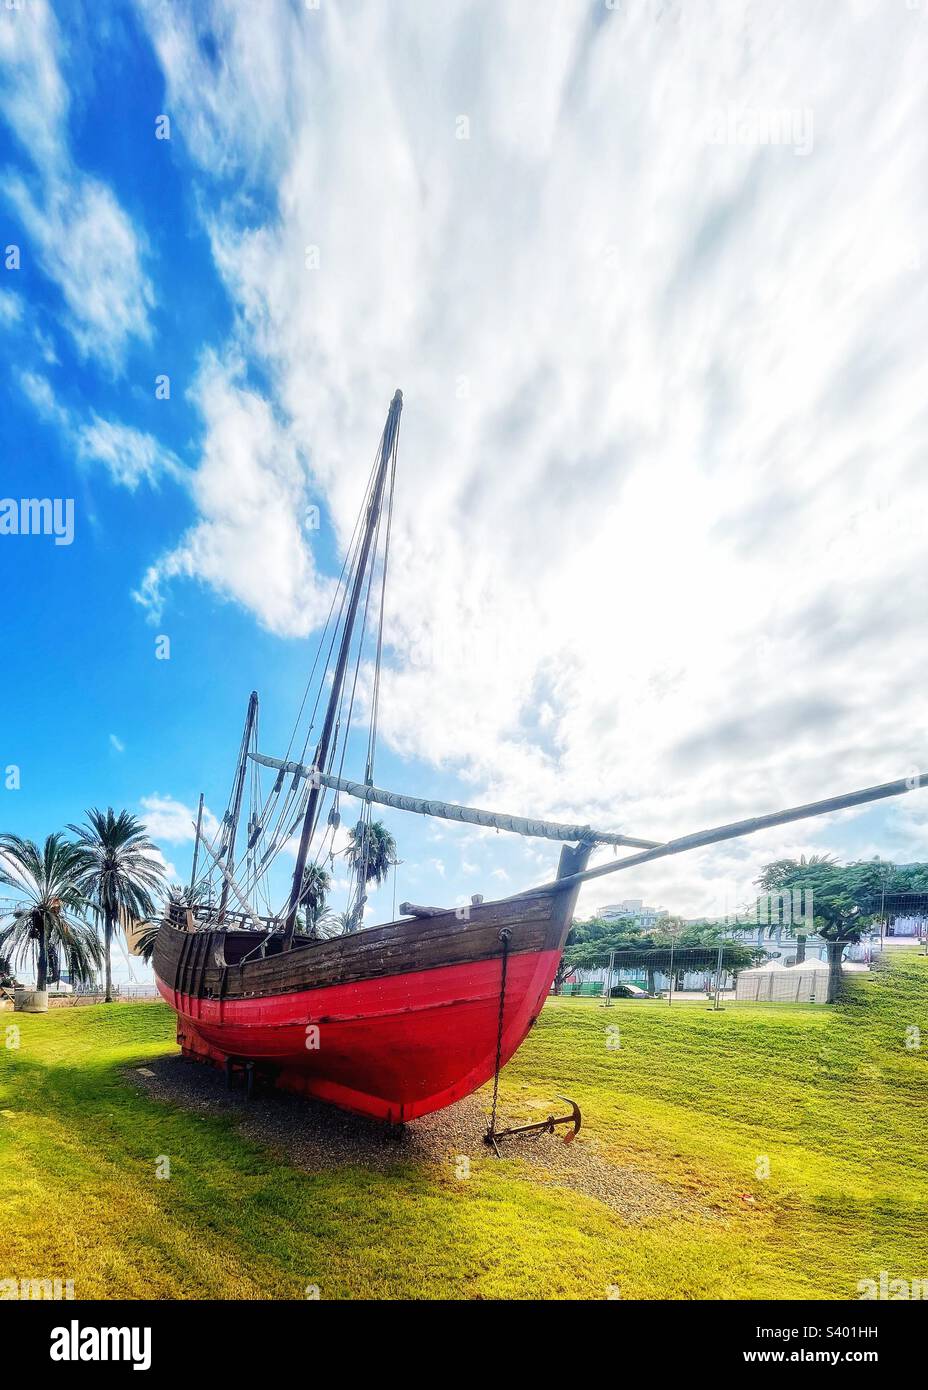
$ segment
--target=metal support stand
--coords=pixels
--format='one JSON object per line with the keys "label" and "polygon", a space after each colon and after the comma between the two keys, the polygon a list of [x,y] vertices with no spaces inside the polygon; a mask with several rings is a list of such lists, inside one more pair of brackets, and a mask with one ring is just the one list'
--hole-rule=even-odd
{"label": "metal support stand", "polygon": [[266,1067],[262,1070],[261,1066],[253,1061],[235,1057],[225,1057],[225,1071],[226,1085],[229,1090],[235,1089],[236,1076],[242,1076],[245,1099],[250,1100],[254,1095],[258,1081],[262,1076],[267,1077],[269,1071]]}

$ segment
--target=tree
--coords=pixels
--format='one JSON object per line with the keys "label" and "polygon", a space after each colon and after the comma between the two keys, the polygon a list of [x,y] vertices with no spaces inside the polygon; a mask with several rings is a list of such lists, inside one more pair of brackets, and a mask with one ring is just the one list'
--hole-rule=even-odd
{"label": "tree", "polygon": [[86,857],[86,867],[79,880],[80,890],[92,904],[94,911],[104,928],[105,1002],[112,1002],[111,945],[121,917],[127,914],[143,922],[155,914],[155,896],[164,891],[164,876],[156,855],[156,847],[149,839],[144,825],[127,811],[121,811],[117,817],[110,806],[105,813],[95,808],[87,812],[87,823],[82,826],[69,825]]}
{"label": "tree", "polygon": [[[630,919],[609,920],[594,917],[585,921],[574,920],[565,942],[565,947],[556,970],[553,985],[555,994],[559,994],[568,976],[586,969],[599,968],[599,962],[592,964],[595,953],[588,949],[597,943],[611,942],[616,939],[627,942],[635,929]],[[605,950],[604,965],[608,963],[610,945]]]}
{"label": "tree", "polygon": [[[864,930],[872,923],[874,916],[870,906],[885,873],[885,866],[878,861],[861,861],[841,866],[832,856],[814,855],[797,860],[782,860],[766,866],[758,883],[781,891],[804,890],[811,893],[814,928],[826,943],[829,970],[827,1000],[834,1003],[840,991],[842,959],[846,946],[858,942]],[[803,958],[797,953],[797,962]]]}
{"label": "tree", "polygon": [[87,868],[87,854],[60,834],[49,835],[42,850],[33,842],[8,833],[0,836],[0,883],[12,888],[17,896],[16,905],[0,917],[8,923],[0,929],[0,951],[13,962],[31,960],[35,969],[37,990],[46,990],[49,979],[58,980],[64,965],[72,982],[91,983],[102,959],[99,939],[81,915],[91,907],[80,886]]}
{"label": "tree", "polygon": [[678,953],[674,961],[674,976],[682,975],[688,967],[685,951],[697,949],[717,951],[722,946],[722,970],[735,972],[754,963],[759,952],[724,938],[722,928],[713,923],[685,923],[680,919],[661,919],[648,933],[636,925],[633,919],[606,920],[593,918],[587,922],[575,923],[570,932],[560,966],[561,982],[571,973],[607,967],[613,950],[617,969],[639,969],[646,973],[648,993],[656,993],[656,973],[669,968],[671,946]]}
{"label": "tree", "polygon": [[215,907],[212,885],[206,879],[201,879],[192,886],[175,883],[171,884],[168,890],[166,909],[169,919],[177,924],[183,924],[188,910],[204,909],[208,911]]}
{"label": "tree", "polygon": [[367,824],[360,819],[357,824],[349,833],[349,842],[345,852],[349,866],[358,881],[358,895],[353,907],[347,915],[346,932],[355,932],[362,923],[366,900],[366,885],[373,881],[379,885],[387,879],[390,870],[398,861],[394,838],[381,822],[375,821]]}
{"label": "tree", "polygon": [[140,929],[135,938],[135,953],[151,963],[155,943],[160,927],[160,922],[146,922]]}
{"label": "tree", "polygon": [[200,907],[210,907],[214,906],[212,885],[206,879],[201,879],[192,886],[173,883],[169,889],[169,900],[180,904],[186,909],[192,909]]}
{"label": "tree", "polygon": [[[714,959],[705,968],[707,976],[715,971],[719,959],[718,952],[721,946],[721,972],[736,975],[740,970],[749,968],[765,955],[763,950],[732,940],[729,935],[731,925],[709,921],[701,921],[681,924],[673,932],[673,941],[679,968],[679,974],[685,973],[689,966],[684,952],[697,950],[714,953]],[[671,942],[662,930],[657,936],[657,944],[667,950]]]}
{"label": "tree", "polygon": [[296,913],[296,925],[298,932],[315,941],[328,940],[342,934],[344,929],[342,923],[344,917],[350,914],[337,914],[327,907],[308,923],[304,913]]}
{"label": "tree", "polygon": [[565,941],[565,947],[558,961],[556,968],[552,986],[555,995],[559,995],[568,976],[573,972],[574,968],[571,962],[570,953],[572,947],[577,944],[576,935],[579,923],[573,922]]}
{"label": "tree", "polygon": [[[834,856],[813,854],[808,856],[802,855],[799,860],[788,858],[773,861],[765,866],[755,884],[768,893],[789,891],[797,887],[801,889],[809,886],[806,880],[811,872],[813,878],[820,868],[832,868],[838,863]],[[796,963],[804,962],[807,938],[805,933],[796,933],[797,950],[796,955]],[[776,929],[777,923],[771,923],[771,932]],[[802,882],[795,881],[797,874],[801,876]]]}
{"label": "tree", "polygon": [[363,875],[364,885],[374,881],[379,885],[387,879],[391,868],[398,862],[396,844],[392,835],[379,820],[366,825],[361,819],[349,833],[349,843],[346,851],[348,864],[359,879]]}
{"label": "tree", "polygon": [[829,969],[827,1002],[835,1002],[840,989],[842,957],[846,945],[859,941],[864,927],[873,919],[862,913],[859,903],[855,899],[852,885],[841,879],[840,870],[833,874],[831,881],[814,890],[814,918],[819,935],[826,940]]}
{"label": "tree", "polygon": [[[170,885],[165,910],[168,920],[178,925],[184,925],[187,911],[202,907],[213,907],[212,887],[206,881],[201,880],[193,886],[175,883]],[[134,933],[134,941],[133,952],[150,963],[161,922],[157,920],[142,923]]]}
{"label": "tree", "polygon": [[331,875],[320,865],[315,863],[305,866],[299,904],[305,911],[304,921],[314,928],[323,918],[327,912],[327,899],[331,886]]}
{"label": "tree", "polygon": [[[631,919],[626,918],[609,920],[594,918],[586,922],[576,924],[569,935],[562,962],[566,965],[565,975],[586,970],[601,969],[608,965],[611,954],[615,950],[617,965],[620,955],[632,950],[644,951],[657,945],[652,934],[647,934]],[[649,993],[655,993],[655,970],[654,957],[650,956],[641,966],[647,971]],[[628,968],[627,959],[619,968]],[[640,958],[635,964],[643,963]]]}
{"label": "tree", "polygon": [[928,864],[916,863],[899,866],[877,860],[873,865],[877,871],[878,883],[875,884],[875,892],[879,894],[883,890],[897,892],[928,892]]}
{"label": "tree", "polygon": [[[573,968],[578,970],[603,968],[608,965],[613,949],[615,969],[620,970],[638,969],[647,972],[649,994],[655,993],[655,973],[669,973],[671,961],[669,943],[657,941],[652,936],[643,936],[634,941],[623,940],[581,943],[571,952]],[[753,964],[757,953],[740,944],[729,941],[722,943],[721,962],[723,972],[736,972]],[[703,944],[695,942],[686,943],[676,942],[673,975],[678,978],[694,967],[686,955],[688,951],[699,950]],[[718,960],[717,947],[710,966],[705,968],[714,972]]]}

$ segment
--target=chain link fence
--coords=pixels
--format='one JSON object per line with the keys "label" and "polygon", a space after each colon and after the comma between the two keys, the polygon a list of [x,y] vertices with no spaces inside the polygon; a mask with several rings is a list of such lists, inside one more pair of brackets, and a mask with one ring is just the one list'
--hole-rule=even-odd
{"label": "chain link fence", "polygon": [[564,995],[597,998],[605,1004],[616,998],[658,999],[668,1004],[707,1001],[716,1008],[727,1002],[750,1003],[826,1003],[829,979],[829,963],[814,957],[788,966],[777,959],[761,959],[745,945],[728,943],[713,947],[676,947],[616,950],[607,965],[596,970],[580,969],[568,976],[560,992]]}
{"label": "chain link fence", "polygon": [[675,998],[681,1001],[716,1000],[734,991],[737,966],[750,964],[750,959],[742,949],[733,947],[651,948],[614,952],[607,966],[594,970],[582,969],[567,977],[561,994],[600,998],[604,1003],[613,998],[657,998],[672,1003]]}

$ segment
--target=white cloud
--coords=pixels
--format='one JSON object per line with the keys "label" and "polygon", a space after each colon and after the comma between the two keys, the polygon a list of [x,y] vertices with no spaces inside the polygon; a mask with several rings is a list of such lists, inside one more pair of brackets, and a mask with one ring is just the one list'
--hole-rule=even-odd
{"label": "white cloud", "polygon": [[69,100],[58,62],[59,36],[52,8],[41,0],[35,1],[27,7],[5,7],[0,19],[0,51],[4,116],[16,134],[22,146],[42,169],[53,171],[62,164],[64,135]]}
{"label": "white cloud", "polygon": [[130,340],[150,338],[149,312],[155,302],[151,284],[142,267],[143,239],[108,187],[75,166],[67,127],[69,96],[61,70],[63,43],[50,5],[34,0],[26,7],[7,9],[0,16],[3,115],[34,165],[29,180],[7,171],[7,196],[23,222],[41,269],[58,285],[64,300],[64,321],[82,354],[96,358],[115,370],[122,366]]}
{"label": "white cloud", "polygon": [[[195,837],[196,810],[173,798],[155,793],[141,798],[140,803],[143,821],[151,838],[156,842],[163,841],[173,845],[192,843]],[[204,805],[203,822],[203,835],[211,839],[216,835],[220,823],[210,809]]]}
{"label": "white cloud", "polygon": [[22,390],[41,417],[53,423],[60,429],[70,429],[70,414],[58,401],[47,378],[36,372],[24,370],[19,373],[19,382]]}
{"label": "white cloud", "polygon": [[[926,423],[921,382],[926,128],[920,117],[925,32],[905,6],[764,10],[729,3],[701,6],[699,16],[643,5],[599,13],[585,8],[451,4],[429,9],[292,10],[271,26],[257,7],[215,3],[191,12],[143,3],[177,121],[208,191],[217,168],[239,191],[228,203],[206,198],[213,253],[240,315],[232,349],[259,363],[270,404],[214,362],[199,389],[208,430],[197,494],[202,520],[145,580],[153,602],[168,578],[194,574],[283,634],[307,632],[323,607],[297,516],[304,489],[295,440],[305,449],[345,542],[393,387],[405,388],[389,632],[392,662],[381,702],[382,727],[393,748],[461,772],[484,804],[597,822],[660,837],[889,777],[923,759],[922,633]],[[712,111],[745,106],[813,112],[815,147],[800,158],[790,148],[705,142]],[[796,841],[795,830],[650,871],[642,894],[671,902],[671,890],[702,876],[707,900],[751,862]],[[619,878],[604,884],[602,902],[633,890]],[[306,269],[306,246],[319,247],[319,269]],[[471,138],[455,139],[466,114]]]}
{"label": "white cloud", "polygon": [[13,179],[7,192],[34,243],[43,271],[60,287],[66,306],[65,321],[80,351],[117,368],[122,364],[130,338],[150,339],[149,312],[155,300],[151,284],[141,267],[142,244],[134,225],[105,185],[71,170],[67,177],[45,184],[41,199],[34,199],[23,180]]}
{"label": "white cloud", "polygon": [[165,585],[180,577],[198,579],[251,610],[267,628],[282,635],[303,634],[319,623],[331,601],[331,584],[317,574],[308,536],[302,525],[309,503],[306,472],[292,434],[279,421],[266,401],[243,383],[241,364],[206,356],[192,393],[204,419],[205,437],[201,461],[191,483],[201,519],[174,548],[147,571],[136,597],[157,617],[163,604]]}
{"label": "white cloud", "polygon": [[23,306],[21,297],[13,291],[0,290],[0,324],[8,326],[20,322]]}
{"label": "white cloud", "polygon": [[116,734],[110,732],[109,741],[111,747],[116,753],[121,754],[125,752],[125,745]]}
{"label": "white cloud", "polygon": [[78,457],[104,462],[114,482],[133,490],[143,481],[154,484],[164,472],[177,479],[183,478],[183,469],[174,456],[162,447],[154,437],[122,424],[102,419],[94,411],[91,423],[81,425],[77,432]]}
{"label": "white cloud", "polygon": [[182,483],[187,480],[187,472],[174,454],[162,446],[153,436],[119,422],[106,420],[92,411],[90,421],[83,420],[59,401],[48,379],[39,373],[23,369],[17,375],[22,390],[40,416],[56,426],[68,440],[79,461],[103,463],[113,482],[133,491],[143,482],[155,487],[164,475]]}

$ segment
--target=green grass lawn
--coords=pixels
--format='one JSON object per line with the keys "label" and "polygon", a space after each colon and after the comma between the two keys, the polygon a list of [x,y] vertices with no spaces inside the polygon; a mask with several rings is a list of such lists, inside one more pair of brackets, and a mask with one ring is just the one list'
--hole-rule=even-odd
{"label": "green grass lawn", "polygon": [[[609,1159],[657,1178],[685,1196],[678,1213],[631,1224],[591,1197],[540,1183],[537,1172],[515,1158],[479,1160],[463,1182],[452,1164],[306,1174],[236,1134],[233,1120],[180,1110],[140,1094],[125,1081],[121,1069],[175,1050],[173,1014],[160,1004],[115,1005],[0,1017],[0,1030],[19,1026],[20,1048],[0,1051],[0,1277],[74,1279],[76,1297],[303,1298],[307,1284],[319,1285],[322,1297],[604,1298],[612,1285],[626,1298],[856,1297],[858,1279],[879,1276],[928,1278],[928,1161],[925,1142],[928,1069],[928,960],[903,951],[882,973],[848,979],[845,1002],[832,1008],[734,1005],[717,1014],[702,1006],[617,1001],[610,1011],[586,1000],[551,1000],[527,1043],[502,1075],[501,1094],[507,1119],[566,1092],[584,1108],[584,1138]],[[915,1025],[925,1037],[922,1050],[906,1048],[906,1030]],[[172,1160],[169,1182],[154,1176],[161,1154]]]}

